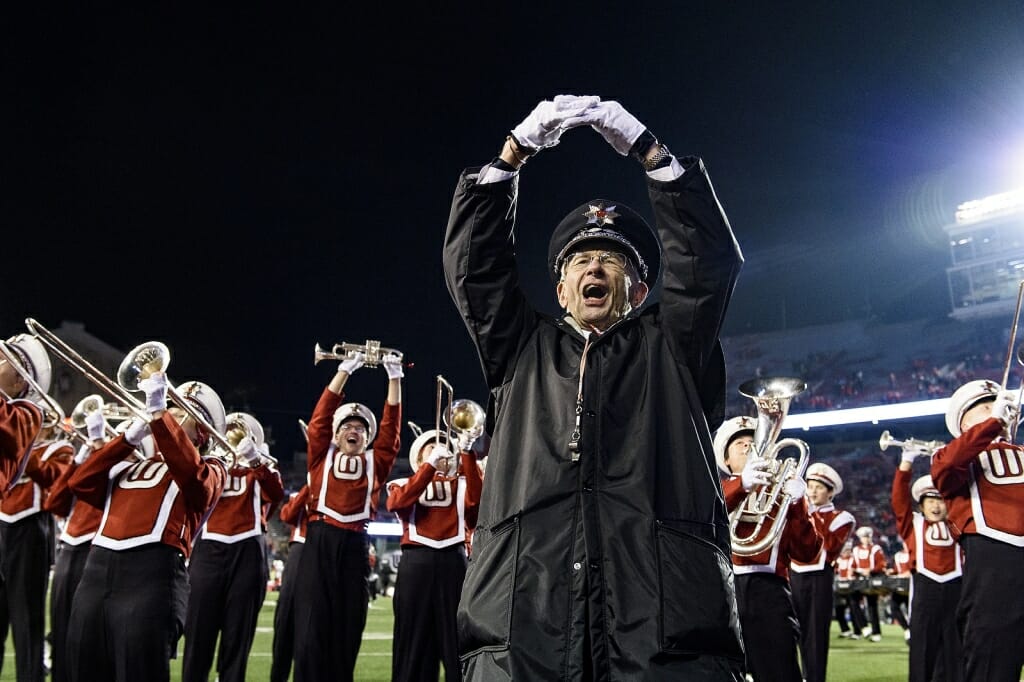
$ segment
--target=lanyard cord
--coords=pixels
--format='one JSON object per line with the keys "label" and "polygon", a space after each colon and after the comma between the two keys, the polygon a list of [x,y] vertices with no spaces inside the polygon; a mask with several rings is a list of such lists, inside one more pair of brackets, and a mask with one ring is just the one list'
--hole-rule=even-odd
{"label": "lanyard cord", "polygon": [[591,343],[591,337],[597,333],[592,331],[586,338],[585,344],[580,361],[580,372],[576,405],[575,410],[575,427],[570,438],[569,447],[572,462],[579,461],[580,455],[581,419],[583,408],[583,385],[587,356]]}

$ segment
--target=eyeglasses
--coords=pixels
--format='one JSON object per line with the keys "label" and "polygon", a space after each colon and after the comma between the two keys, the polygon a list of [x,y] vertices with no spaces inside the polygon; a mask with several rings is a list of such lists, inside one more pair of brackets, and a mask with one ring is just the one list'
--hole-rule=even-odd
{"label": "eyeglasses", "polygon": [[367,429],[364,425],[356,423],[347,422],[347,423],[342,424],[339,428],[340,431],[353,431],[359,433],[366,433]]}
{"label": "eyeglasses", "polygon": [[568,269],[578,271],[589,267],[590,263],[596,258],[602,266],[611,266],[619,268],[624,268],[627,261],[626,255],[620,252],[612,251],[589,251],[587,252],[578,252],[569,256],[566,262]]}

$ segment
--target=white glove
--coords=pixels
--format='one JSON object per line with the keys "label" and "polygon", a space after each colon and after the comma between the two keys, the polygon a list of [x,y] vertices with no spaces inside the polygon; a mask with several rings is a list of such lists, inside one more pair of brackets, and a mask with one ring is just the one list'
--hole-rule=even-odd
{"label": "white glove", "polygon": [[88,459],[92,452],[92,448],[89,444],[85,444],[80,447],[73,460],[76,465],[81,465]]}
{"label": "white glove", "polygon": [[267,443],[265,442],[259,446],[259,453],[265,457],[270,457],[269,447]]}
{"label": "white glove", "polygon": [[750,456],[741,474],[741,483],[744,490],[748,491],[755,486],[768,484],[770,480],[770,474],[765,470],[770,464],[767,458]]}
{"label": "white glove", "polygon": [[784,493],[790,496],[790,504],[794,504],[800,501],[806,493],[807,486],[805,481],[798,476],[794,476],[786,481],[783,485],[783,489]]}
{"label": "white glove", "polygon": [[1017,403],[1016,396],[1012,391],[1005,390],[998,393],[992,407],[991,416],[1001,420],[1004,424],[1009,425],[1015,423],[1019,410]]}
{"label": "white glove", "polygon": [[595,130],[621,155],[626,156],[635,142],[646,129],[644,125],[616,101],[604,101],[584,113],[581,118]]}
{"label": "white glove", "polygon": [[900,461],[911,463],[918,457],[926,454],[925,451],[915,446],[910,446],[903,448]]}
{"label": "white glove", "polygon": [[389,353],[382,357],[381,362],[388,376],[389,380],[394,379],[399,379],[404,377],[404,372],[401,360],[397,355]]}
{"label": "white glove", "polygon": [[86,414],[84,419],[87,430],[87,435],[90,440],[103,440],[105,433],[105,428],[107,424],[106,420],[101,410],[96,410]]}
{"label": "white glove", "polygon": [[478,434],[470,432],[460,433],[458,437],[458,446],[461,451],[468,452],[472,450],[474,444],[480,435]]}
{"label": "white glove", "polygon": [[251,466],[255,465],[259,460],[259,452],[255,442],[252,438],[246,437],[238,445],[236,449],[238,456],[242,458],[245,462]]}
{"label": "white glove", "polygon": [[558,144],[563,133],[570,128],[590,123],[579,118],[582,113],[600,102],[600,98],[595,96],[558,95],[551,101],[545,100],[538,104],[528,116],[510,131],[518,144],[537,150],[554,146]]}
{"label": "white glove", "polygon": [[361,352],[355,352],[352,357],[347,358],[339,363],[338,372],[343,371],[350,375],[363,366],[365,362],[365,354]]}
{"label": "white glove", "polygon": [[167,409],[167,382],[166,375],[162,372],[157,372],[138,383],[138,387],[144,391],[146,398],[146,408],[148,413],[152,414],[158,411],[162,411]]}
{"label": "white glove", "polygon": [[149,424],[136,416],[130,423],[124,434],[126,441],[133,446],[138,447],[142,441],[150,432]]}
{"label": "white glove", "polygon": [[451,456],[450,452],[442,445],[436,445],[431,452],[426,461],[438,471],[447,471],[447,464],[443,467],[441,466],[442,460],[445,460]]}

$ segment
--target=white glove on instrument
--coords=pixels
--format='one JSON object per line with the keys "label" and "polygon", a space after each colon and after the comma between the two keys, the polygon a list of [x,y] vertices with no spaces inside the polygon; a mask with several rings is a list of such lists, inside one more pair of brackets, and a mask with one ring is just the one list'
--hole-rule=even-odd
{"label": "white glove on instrument", "polygon": [[76,465],[81,465],[88,459],[92,452],[92,448],[89,444],[85,444],[80,447],[73,460]]}
{"label": "white glove on instrument", "polygon": [[383,356],[381,360],[381,363],[387,373],[389,380],[394,379],[399,379],[404,377],[404,372],[401,360],[397,355],[390,353]]}
{"label": "white glove on instrument", "polygon": [[442,467],[442,461],[445,460],[451,456],[450,452],[442,445],[436,445],[431,452],[426,461],[438,471],[447,471],[447,462],[444,462],[445,466]]}
{"label": "white glove on instrument", "polygon": [[460,451],[467,452],[471,451],[475,442],[480,435],[469,432],[465,433],[461,433],[458,437],[458,446]]}
{"label": "white glove on instrument", "polygon": [[617,101],[604,101],[584,113],[581,118],[595,130],[621,155],[626,156],[635,142],[647,128]]}
{"label": "white glove on instrument", "polygon": [[363,366],[365,362],[365,354],[361,352],[355,352],[352,357],[347,358],[339,363],[338,372],[343,371],[350,375]]}
{"label": "white glove on instrument", "polygon": [[530,114],[510,132],[519,145],[538,150],[554,146],[559,143],[561,135],[568,129],[589,123],[580,118],[581,113],[600,103],[600,98],[595,96],[558,95],[552,100],[545,100],[538,104]]}
{"label": "white glove on instrument", "polygon": [[1019,409],[1017,403],[1016,396],[1012,391],[1004,390],[998,393],[992,407],[991,416],[1001,420],[1005,425],[1011,425],[1016,422]]}
{"label": "white glove on instrument", "polygon": [[784,493],[790,496],[790,504],[794,504],[800,501],[805,496],[807,487],[806,482],[798,476],[794,476],[786,481],[783,485],[783,489]]}
{"label": "white glove on instrument", "polygon": [[237,454],[250,466],[255,466],[259,460],[259,451],[253,438],[246,437],[241,440],[236,449]]}
{"label": "white glove on instrument", "polygon": [[910,446],[903,448],[900,461],[911,463],[918,457],[927,454],[924,450],[915,446]]}
{"label": "white glove on instrument", "polygon": [[741,483],[744,490],[748,491],[756,485],[764,485],[770,482],[770,474],[765,470],[770,464],[768,459],[762,457],[750,456],[741,474]]}
{"label": "white glove on instrument", "polygon": [[105,433],[105,428],[107,424],[106,420],[101,410],[95,410],[86,414],[84,419],[87,430],[87,435],[90,440],[103,440]]}
{"label": "white glove on instrument", "polygon": [[138,447],[142,441],[150,432],[149,424],[138,417],[134,417],[124,433],[125,440],[133,446]]}
{"label": "white glove on instrument", "polygon": [[167,392],[168,388],[166,376],[163,372],[157,372],[147,378],[140,381],[138,387],[144,391],[146,398],[146,408],[148,413],[152,414],[158,411],[162,411],[167,409]]}

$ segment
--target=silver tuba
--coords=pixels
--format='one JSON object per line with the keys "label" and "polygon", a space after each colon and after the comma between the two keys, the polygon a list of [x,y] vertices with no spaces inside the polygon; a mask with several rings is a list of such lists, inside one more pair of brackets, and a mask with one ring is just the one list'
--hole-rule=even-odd
{"label": "silver tuba", "polygon": [[[739,387],[739,393],[754,400],[757,411],[753,456],[769,459],[769,483],[752,487],[745,499],[730,515],[730,531],[733,553],[740,556],[754,556],[768,548],[778,540],[785,526],[786,514],[791,498],[784,490],[785,482],[796,476],[803,477],[809,462],[809,446],[805,441],[794,438],[777,440],[792,399],[806,389],[806,383],[796,378],[777,377],[747,381]],[[789,457],[780,461],[779,451],[794,446],[800,453],[799,460]],[[745,525],[742,533],[738,530],[741,523]]]}

